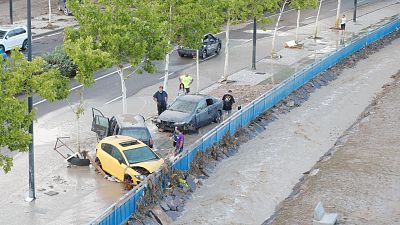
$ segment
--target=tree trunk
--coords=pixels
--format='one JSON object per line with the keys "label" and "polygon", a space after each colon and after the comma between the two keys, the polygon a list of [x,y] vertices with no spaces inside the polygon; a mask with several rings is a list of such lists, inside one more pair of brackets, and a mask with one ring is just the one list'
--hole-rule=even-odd
{"label": "tree trunk", "polygon": [[226,32],[225,55],[224,71],[223,76],[223,81],[226,81],[228,76],[229,58],[229,40],[230,22],[230,18],[228,18],[226,26]]}
{"label": "tree trunk", "polygon": [[279,23],[281,17],[285,6],[287,2],[287,0],[285,0],[279,14],[276,24],[274,31],[272,42],[271,57],[275,57],[276,53],[275,48],[275,43],[276,35]]}
{"label": "tree trunk", "polygon": [[341,4],[341,0],[338,0],[337,10],[336,17],[335,27],[338,28],[339,28],[340,24],[339,26],[340,22],[340,14]]}
{"label": "tree trunk", "polygon": [[[163,88],[164,86],[164,91],[167,91],[167,88],[169,76],[169,64],[170,58],[169,60],[170,55],[168,52],[166,55],[165,64],[165,68],[164,83]],[[169,41],[168,46],[170,43]]]}
{"label": "tree trunk", "polygon": [[317,14],[315,25],[315,29],[314,38],[317,38],[318,36],[318,22],[321,8],[323,0],[320,0],[320,2]]}
{"label": "tree trunk", "polygon": [[199,84],[200,86],[199,82],[200,83],[199,79],[200,81],[199,74],[199,51],[197,48],[196,53],[196,87],[197,85],[196,90],[196,91],[198,94],[200,89]]}
{"label": "tree trunk", "polygon": [[118,74],[120,78],[121,82],[122,99],[122,113],[125,114],[127,113],[127,106],[126,97],[126,87],[125,80],[123,76],[123,65],[119,65],[118,68]]}
{"label": "tree trunk", "polygon": [[48,14],[49,12],[48,18],[50,24],[51,22],[51,17],[52,13],[51,8],[51,0],[48,0],[48,5],[49,9],[48,12],[49,10]]}
{"label": "tree trunk", "polygon": [[297,11],[297,24],[296,31],[295,40],[297,44],[298,42],[298,34],[300,23],[300,15],[301,13],[299,8]]}

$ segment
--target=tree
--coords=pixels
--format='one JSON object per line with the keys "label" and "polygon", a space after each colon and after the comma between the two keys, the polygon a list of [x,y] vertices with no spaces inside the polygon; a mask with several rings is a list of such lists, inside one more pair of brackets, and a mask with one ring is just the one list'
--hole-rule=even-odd
{"label": "tree", "polygon": [[320,0],[319,3],[319,5],[316,18],[315,26],[314,39],[317,39],[318,37],[318,25],[319,17],[322,5],[323,0]]}
{"label": "tree", "polygon": [[[35,110],[29,113],[26,105],[27,97],[36,93],[47,100],[52,101],[63,99],[69,94],[68,88],[69,82],[68,78],[62,76],[58,70],[52,69],[45,71],[43,67],[45,63],[41,57],[34,58],[32,62],[27,61],[22,53],[18,51],[13,51],[10,59],[5,60],[1,60],[0,79],[0,125],[0,149],[7,148],[11,151],[16,151],[23,152],[27,151],[32,138],[29,132],[29,126],[35,118]],[[0,165],[5,173],[10,172],[12,165],[12,157],[6,155],[0,154]]]}
{"label": "tree", "polygon": [[290,4],[293,9],[297,10],[297,23],[296,30],[295,41],[298,42],[298,32],[300,24],[300,18],[301,10],[305,9],[316,8],[318,3],[318,0],[292,0]]}
{"label": "tree", "polygon": [[152,60],[162,60],[168,48],[167,38],[163,35],[167,32],[166,22],[160,20],[161,16],[156,13],[160,11],[161,4],[157,1],[123,0],[100,0],[98,1],[69,1],[69,8],[72,9],[80,27],[78,30],[70,28],[66,30],[64,45],[67,53],[78,67],[76,79],[87,86],[89,86],[94,83],[93,75],[100,68],[116,65],[121,84],[122,98],[122,113],[127,113],[125,76],[124,78],[124,64],[129,63],[132,67],[152,73],[156,70]]}
{"label": "tree", "polygon": [[226,81],[227,80],[229,64],[229,39],[230,27],[231,25],[247,21],[248,18],[253,17],[257,17],[260,21],[267,22],[264,17],[264,11],[270,11],[275,9],[279,0],[223,0],[219,1],[218,0],[220,16],[226,23],[225,30],[226,39],[225,42],[225,56],[224,71],[222,81]]}
{"label": "tree", "polygon": [[275,27],[273,36],[272,41],[271,56],[272,58],[276,57],[275,43],[276,35],[280,19],[283,13],[283,11],[285,7],[288,2],[288,0],[284,0],[280,10],[279,16],[278,16]]}
{"label": "tree", "polygon": [[[213,0],[168,0],[170,1],[161,0],[164,4],[164,10],[165,20],[168,21],[168,38],[169,49],[176,49],[173,47],[179,45],[194,49],[199,49],[202,44],[202,38],[205,34],[219,31],[220,26],[223,22],[218,14],[218,8],[216,2]],[[165,78],[164,83],[164,88],[167,86],[169,57],[170,52],[168,52],[166,56]],[[197,63],[198,66],[198,57],[196,57]]]}
{"label": "tree", "polygon": [[335,23],[335,27],[338,28],[340,27],[340,16],[341,4],[341,0],[338,0],[337,7],[336,19]]}

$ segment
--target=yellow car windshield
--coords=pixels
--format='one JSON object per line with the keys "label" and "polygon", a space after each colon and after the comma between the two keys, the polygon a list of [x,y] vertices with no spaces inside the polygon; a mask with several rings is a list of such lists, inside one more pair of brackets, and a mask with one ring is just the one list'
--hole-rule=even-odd
{"label": "yellow car windshield", "polygon": [[159,158],[148,146],[144,146],[142,147],[136,148],[123,151],[124,154],[127,159],[129,164],[134,164],[142,162],[154,160],[158,160]]}

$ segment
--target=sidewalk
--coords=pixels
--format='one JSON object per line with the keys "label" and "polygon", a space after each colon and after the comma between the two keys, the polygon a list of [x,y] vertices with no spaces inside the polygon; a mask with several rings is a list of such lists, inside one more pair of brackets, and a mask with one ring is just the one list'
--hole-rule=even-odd
{"label": "sidewalk", "polygon": [[[53,0],[51,2],[52,9],[51,20],[51,25],[49,25],[48,14],[48,0],[37,0],[32,2],[32,35],[34,39],[38,37],[62,31],[65,27],[70,26],[74,26],[77,24],[75,18],[72,16],[65,16],[62,12],[57,10],[57,2],[59,1]],[[27,26],[26,7],[26,0],[13,0],[13,12],[14,24]],[[0,0],[1,4],[0,11],[1,18],[0,19],[0,25],[10,25],[9,10],[9,0]]]}
{"label": "sidewalk", "polygon": [[[0,203],[3,207],[0,213],[0,220],[7,224],[26,224],[28,220],[30,224],[83,224],[88,222],[121,197],[124,192],[119,184],[105,180],[89,168],[66,168],[67,164],[52,150],[56,137],[65,136],[71,137],[69,144],[75,149],[76,124],[70,108],[66,107],[43,116],[35,125],[35,150],[37,200],[31,204],[27,204],[23,200],[26,196],[27,186],[27,154],[21,154],[15,157],[13,170],[7,175],[0,174],[0,187],[2,187],[4,199],[0,199]],[[294,29],[287,32],[278,32],[279,37],[276,45],[283,58],[272,63],[262,59],[269,55],[271,38],[260,39],[257,44],[258,72],[263,72],[267,74],[256,74],[248,69],[251,61],[251,43],[246,43],[230,50],[231,54],[229,71],[231,80],[252,81],[251,85],[270,84],[274,75],[273,84],[277,83],[285,77],[289,76],[291,71],[302,68],[307,63],[321,57],[325,54],[339,46],[340,40],[337,31],[327,30],[333,22],[333,17],[320,22],[323,39],[316,42],[309,40],[305,41],[305,49],[301,50],[283,49],[283,43],[294,38]],[[120,114],[122,107],[120,101],[105,105],[100,105],[92,99],[85,99],[85,113],[80,122],[80,127],[83,150],[94,151],[96,142],[95,134],[89,130],[92,119],[91,107],[97,107],[108,115]],[[141,90],[133,96],[128,98],[128,113],[139,113],[147,117],[155,116],[156,108],[151,96],[158,88],[159,84]],[[360,32],[366,32],[368,28],[376,26],[386,18],[399,12],[399,4],[360,17],[357,25],[348,24],[347,40]],[[216,90],[216,81],[222,76],[224,57],[222,53],[217,57],[206,61],[200,65],[200,74],[210,74],[209,78],[201,77],[199,90],[209,87],[204,93],[209,93]],[[359,15],[373,11],[373,9],[396,1],[385,1],[372,6],[368,6],[359,10]],[[176,95],[175,88],[178,87],[178,79],[170,79],[169,84],[169,95],[172,100]],[[312,24],[301,28],[301,40],[309,37],[313,28]],[[167,145],[171,144],[166,134],[158,134],[156,141],[163,142]],[[59,193],[55,197],[44,194],[51,189]],[[196,67],[191,67],[185,71],[196,75]],[[188,144],[195,140],[196,136],[187,138]],[[192,90],[196,90],[196,81],[193,82]],[[245,83],[237,82],[231,86],[238,84],[245,85]],[[272,64],[274,71],[270,70]]]}

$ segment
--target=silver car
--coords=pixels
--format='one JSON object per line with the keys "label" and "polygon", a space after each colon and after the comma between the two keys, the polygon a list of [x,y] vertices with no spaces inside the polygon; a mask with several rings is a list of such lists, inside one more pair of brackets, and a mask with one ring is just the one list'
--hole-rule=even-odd
{"label": "silver car", "polygon": [[216,121],[218,124],[222,119],[222,109],[223,105],[222,101],[213,97],[205,95],[183,95],[185,96],[180,96],[169,106],[167,110],[162,113],[155,122],[158,128],[165,130],[173,131],[175,127],[179,127],[184,131],[197,131],[201,127]]}

